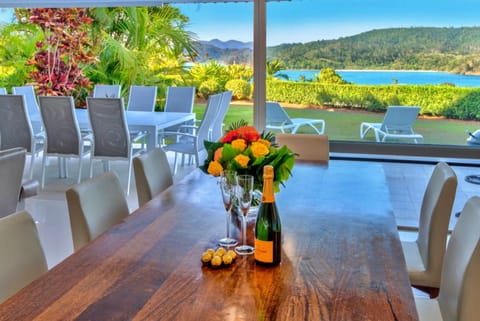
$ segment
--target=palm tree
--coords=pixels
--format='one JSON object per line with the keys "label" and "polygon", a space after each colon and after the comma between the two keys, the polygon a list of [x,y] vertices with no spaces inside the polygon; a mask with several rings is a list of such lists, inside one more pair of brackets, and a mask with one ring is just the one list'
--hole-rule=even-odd
{"label": "palm tree", "polygon": [[277,73],[282,70],[286,68],[285,64],[282,61],[275,59],[271,61],[267,61],[266,65],[266,69],[267,75],[270,78],[275,77],[287,80],[289,79],[288,75],[280,73],[278,75]]}
{"label": "palm tree", "polygon": [[[104,83],[119,83],[126,89],[133,84],[147,84],[162,83],[167,85],[182,80],[183,64],[196,55],[193,43],[194,35],[184,30],[189,18],[182,15],[180,9],[165,5],[161,7],[128,7],[106,8],[93,8],[90,12],[95,21],[92,30],[92,39],[99,52],[99,63],[91,67],[89,74],[93,82]],[[165,77],[164,74],[174,74],[174,77]]]}

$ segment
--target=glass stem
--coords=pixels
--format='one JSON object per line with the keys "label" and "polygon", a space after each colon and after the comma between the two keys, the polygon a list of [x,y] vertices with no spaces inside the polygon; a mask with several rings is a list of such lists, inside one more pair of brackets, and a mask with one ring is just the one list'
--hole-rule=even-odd
{"label": "glass stem", "polygon": [[230,227],[231,215],[231,211],[227,211],[226,220],[226,238],[229,239],[230,239]]}
{"label": "glass stem", "polygon": [[243,239],[243,246],[246,246],[246,233],[247,223],[247,219],[245,215],[242,215],[242,223]]}

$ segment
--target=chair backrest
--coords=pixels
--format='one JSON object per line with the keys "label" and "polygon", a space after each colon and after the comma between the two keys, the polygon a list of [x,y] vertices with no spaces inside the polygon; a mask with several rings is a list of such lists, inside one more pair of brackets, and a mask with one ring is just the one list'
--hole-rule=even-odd
{"label": "chair backrest", "polygon": [[279,146],[288,146],[294,153],[298,154],[296,159],[306,161],[329,162],[329,140],[327,135],[309,134],[286,134],[280,133],[276,135],[276,141]]}
{"label": "chair backrest", "polygon": [[446,251],[441,280],[439,297],[437,299],[440,306],[443,321],[480,321],[480,308],[478,300],[478,289],[480,289],[480,197],[474,196],[468,200],[463,209],[450,238]]}
{"label": "chair backrest", "polygon": [[157,86],[135,86],[131,85],[130,88],[129,97],[127,106],[127,110],[132,111],[147,111],[151,112],[154,111],[155,107],[157,92]]}
{"label": "chair backrest", "polygon": [[46,272],[48,268],[44,252],[42,248],[36,227],[32,218],[28,212],[22,211],[0,218],[0,249],[0,304],[11,296]]}
{"label": "chair backrest", "polygon": [[230,105],[233,92],[231,91],[226,91],[222,93],[222,98],[211,130],[211,134],[210,141],[218,141],[223,135],[223,123],[229,107]]}
{"label": "chair backrest", "polygon": [[120,98],[121,92],[121,85],[106,85],[96,84],[94,87],[93,97],[96,98]]}
{"label": "chair backrest", "polygon": [[425,277],[428,277],[428,283],[433,287],[440,287],[441,268],[445,252],[449,222],[456,193],[457,183],[457,177],[453,169],[444,162],[440,162],[435,167],[427,185],[422,202],[419,225],[419,230],[417,240],[419,251],[426,269]]}
{"label": "chair backrest", "polygon": [[413,129],[413,125],[420,111],[420,107],[416,106],[389,106],[385,115],[382,123],[381,130],[388,132],[411,132]]}
{"label": "chair backrest", "polygon": [[166,101],[164,111],[169,112],[180,112],[191,113],[193,110],[194,101],[195,89],[194,87],[167,87]]}
{"label": "chair backrest", "polygon": [[12,87],[12,94],[17,95],[23,95],[25,96],[25,100],[30,117],[31,116],[37,114],[39,114],[39,106],[37,101],[35,92],[33,86],[20,86],[18,87]]}
{"label": "chair backrest", "polygon": [[292,124],[292,122],[290,118],[286,112],[281,106],[278,102],[266,102],[265,107],[266,105],[266,124],[269,125],[285,125]]}
{"label": "chair backrest", "polygon": [[173,180],[172,175],[167,157],[164,151],[160,148],[155,148],[148,152],[134,158],[133,163],[136,185],[139,206],[143,205],[152,199],[152,198],[160,193],[173,184]]}
{"label": "chair backrest", "polygon": [[20,194],[25,163],[26,153],[25,148],[15,148],[1,151],[0,152],[0,217],[16,212]]}
{"label": "chair backrest", "polygon": [[0,88],[0,95],[7,95],[7,91],[6,88]]}
{"label": "chair backrest", "polygon": [[21,147],[26,148],[27,152],[31,152],[33,148],[34,142],[33,130],[25,103],[25,97],[22,95],[0,95],[0,150],[8,149],[16,147]]}
{"label": "chair backrest", "polygon": [[81,155],[83,144],[81,134],[76,116],[73,97],[69,96],[39,96],[39,101],[41,114],[46,136],[45,141],[44,152],[49,154],[72,155]]}
{"label": "chair backrest", "polygon": [[[215,94],[209,96],[206,106],[205,112],[199,127],[197,131],[197,154],[200,154],[201,151],[205,150],[204,141],[210,141],[210,133],[221,103],[222,98],[222,94]],[[199,163],[201,163],[201,159]]]}
{"label": "chair backrest", "polygon": [[75,251],[82,247],[111,227],[116,224],[129,215],[128,205],[121,185],[116,175],[112,172],[108,172],[87,180],[74,186],[66,191],[66,196]]}
{"label": "chair backrest", "polygon": [[111,157],[128,158],[130,155],[130,137],[122,98],[97,98],[87,97],[87,107],[91,126],[93,133],[94,141],[93,156],[100,157]]}

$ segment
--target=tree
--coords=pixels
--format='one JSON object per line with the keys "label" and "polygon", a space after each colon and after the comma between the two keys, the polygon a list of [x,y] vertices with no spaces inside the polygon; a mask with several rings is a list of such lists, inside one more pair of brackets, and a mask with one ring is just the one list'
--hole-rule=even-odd
{"label": "tree", "polygon": [[334,69],[330,68],[323,68],[320,72],[320,74],[314,75],[315,81],[317,81],[321,83],[336,84],[345,84],[347,83],[341,76],[336,73]]}
{"label": "tree", "polygon": [[91,87],[91,83],[83,72],[86,65],[95,61],[96,57],[91,50],[87,30],[92,21],[87,15],[86,9],[69,8],[65,9],[43,9],[38,8],[21,11],[28,15],[29,21],[37,26],[43,33],[43,40],[36,43],[38,50],[33,58],[26,64],[33,66],[34,70],[31,75],[37,88],[37,94],[44,95],[72,95],[78,98],[82,91],[87,90]]}
{"label": "tree", "polygon": [[267,61],[266,65],[266,69],[267,75],[269,78],[274,77],[281,78],[287,80],[289,79],[288,75],[280,73],[278,75],[277,73],[282,70],[286,69],[286,68],[285,64],[281,61],[276,59],[269,61]]}

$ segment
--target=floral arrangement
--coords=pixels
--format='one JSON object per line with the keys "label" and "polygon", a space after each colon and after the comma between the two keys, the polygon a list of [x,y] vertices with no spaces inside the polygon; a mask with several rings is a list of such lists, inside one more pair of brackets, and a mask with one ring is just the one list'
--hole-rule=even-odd
{"label": "floral arrangement", "polygon": [[275,137],[272,132],[265,132],[261,134],[253,127],[248,125],[245,121],[240,121],[232,125],[218,142],[205,141],[204,144],[208,153],[204,165],[200,167],[204,172],[214,176],[219,176],[223,170],[233,170],[239,174],[249,174],[254,176],[254,189],[261,191],[263,183],[263,167],[271,164],[274,168],[274,188],[277,193],[280,187],[290,177],[295,160],[295,155],[287,146],[279,147],[274,143]]}

